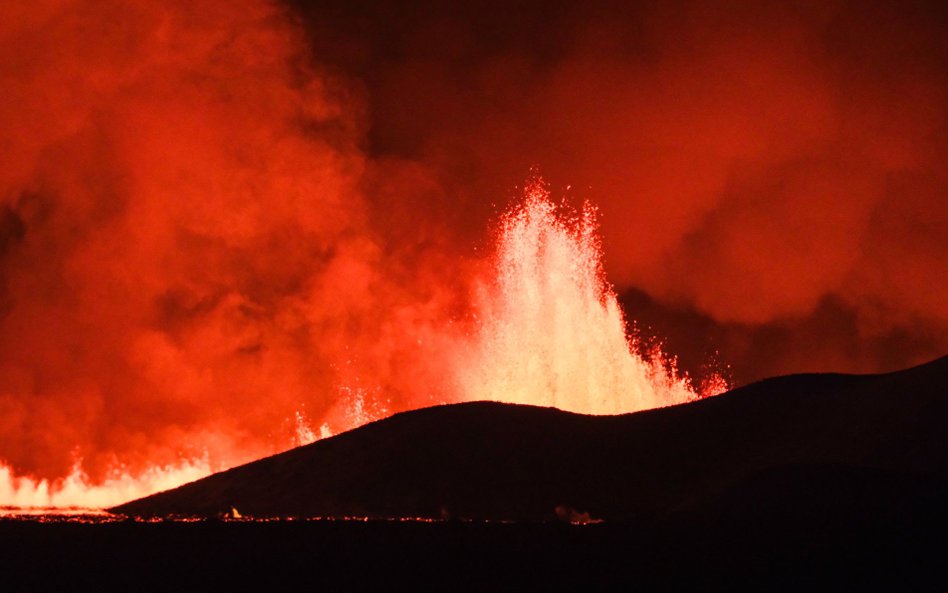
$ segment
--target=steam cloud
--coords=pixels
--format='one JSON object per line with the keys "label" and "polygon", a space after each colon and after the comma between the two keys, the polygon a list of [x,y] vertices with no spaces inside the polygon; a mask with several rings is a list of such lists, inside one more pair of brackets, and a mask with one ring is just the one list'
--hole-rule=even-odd
{"label": "steam cloud", "polygon": [[[660,333],[683,319],[695,321],[691,348],[711,333],[739,378],[799,370],[873,371],[919,361],[948,350],[948,199],[948,95],[948,38],[944,11],[921,4],[713,2],[582,3],[582,7],[500,3],[469,7],[243,2],[238,6],[207,0],[152,2],[45,0],[0,7],[0,200],[0,457],[20,475],[65,476],[78,458],[94,480],[118,463],[132,471],[202,455],[227,464],[286,447],[299,412],[313,425],[344,426],[353,405],[369,416],[449,398],[450,343],[469,306],[468,279],[477,275],[485,228],[512,186],[535,164],[570,199],[588,199],[600,207],[608,276],[618,287],[650,303],[650,321]],[[754,357],[754,346],[769,335],[788,345],[765,361]]]}

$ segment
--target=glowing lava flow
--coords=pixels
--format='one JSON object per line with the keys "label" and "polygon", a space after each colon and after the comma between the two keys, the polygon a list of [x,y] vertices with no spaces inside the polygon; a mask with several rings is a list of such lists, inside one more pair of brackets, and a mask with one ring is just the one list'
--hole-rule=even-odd
{"label": "glowing lava flow", "polygon": [[10,468],[0,464],[0,515],[5,513],[20,514],[26,510],[75,508],[80,509],[91,509],[104,508],[178,486],[201,478],[211,473],[209,466],[205,461],[183,463],[176,467],[155,467],[135,476],[119,471],[99,484],[91,484],[77,464],[65,479],[51,483],[45,480],[36,480],[15,477]]}
{"label": "glowing lava flow", "polygon": [[496,278],[482,289],[474,358],[461,366],[461,385],[467,400],[488,399],[505,402],[549,406],[569,411],[592,414],[618,414],[685,402],[726,390],[726,384],[719,376],[706,383],[710,386],[699,395],[687,376],[679,376],[671,362],[656,349],[646,358],[639,353],[635,341],[627,336],[627,325],[612,289],[604,279],[595,209],[587,205],[579,216],[567,214],[550,201],[549,192],[539,178],[527,186],[523,203],[502,218],[495,264]]}

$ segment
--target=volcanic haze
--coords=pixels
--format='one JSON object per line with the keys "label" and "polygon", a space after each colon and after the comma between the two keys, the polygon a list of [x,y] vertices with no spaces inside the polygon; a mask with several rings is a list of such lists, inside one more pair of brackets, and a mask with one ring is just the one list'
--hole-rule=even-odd
{"label": "volcanic haze", "polygon": [[[611,341],[621,354],[652,365],[651,386],[676,384],[681,378],[659,357],[638,356],[654,333],[697,382],[711,352],[731,367],[736,382],[795,371],[884,372],[948,352],[948,173],[948,19],[938,3],[750,2],[417,3],[407,7],[385,2],[41,0],[0,5],[0,461],[13,475],[55,480],[78,471],[92,482],[176,466],[218,469],[393,413],[440,402],[487,398],[469,386],[499,383],[469,369],[517,369],[517,364],[483,355],[484,318],[507,319],[482,300],[498,286],[498,217],[522,192],[519,186],[535,165],[549,181],[555,201],[596,204],[605,257],[584,307],[588,318],[613,320],[579,342]],[[630,353],[612,285],[638,329]],[[671,398],[645,400],[650,407],[694,397],[694,384]]]}

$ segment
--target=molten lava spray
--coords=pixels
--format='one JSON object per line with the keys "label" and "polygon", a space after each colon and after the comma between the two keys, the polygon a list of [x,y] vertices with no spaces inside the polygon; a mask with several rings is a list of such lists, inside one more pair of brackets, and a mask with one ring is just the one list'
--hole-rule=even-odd
{"label": "molten lava spray", "polygon": [[480,291],[474,361],[461,367],[463,397],[556,407],[564,410],[593,414],[617,414],[685,402],[698,397],[687,377],[678,377],[672,364],[656,349],[647,360],[628,336],[626,322],[612,290],[604,279],[595,210],[587,204],[577,217],[561,211],[552,203],[541,179],[535,179],[526,187],[524,202],[505,215],[501,223],[494,266],[496,277]]}

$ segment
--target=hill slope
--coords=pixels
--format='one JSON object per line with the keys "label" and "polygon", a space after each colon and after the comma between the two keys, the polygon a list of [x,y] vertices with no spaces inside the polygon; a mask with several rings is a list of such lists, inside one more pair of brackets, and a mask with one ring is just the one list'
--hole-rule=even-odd
{"label": "hill slope", "polygon": [[121,505],[111,511],[131,515],[217,515],[233,506],[247,516],[462,517],[476,519],[544,520],[555,517],[555,508],[563,505],[603,519],[661,518],[674,515],[724,519],[735,514],[775,513],[791,507],[808,514],[816,510],[833,515],[900,514],[918,504],[940,500],[948,482],[948,356],[919,367],[883,375],[852,376],[831,374],[797,375],[766,380],[713,398],[676,407],[610,417],[576,415],[552,409],[483,402],[434,407],[401,414],[325,440],[222,472],[179,488]]}

